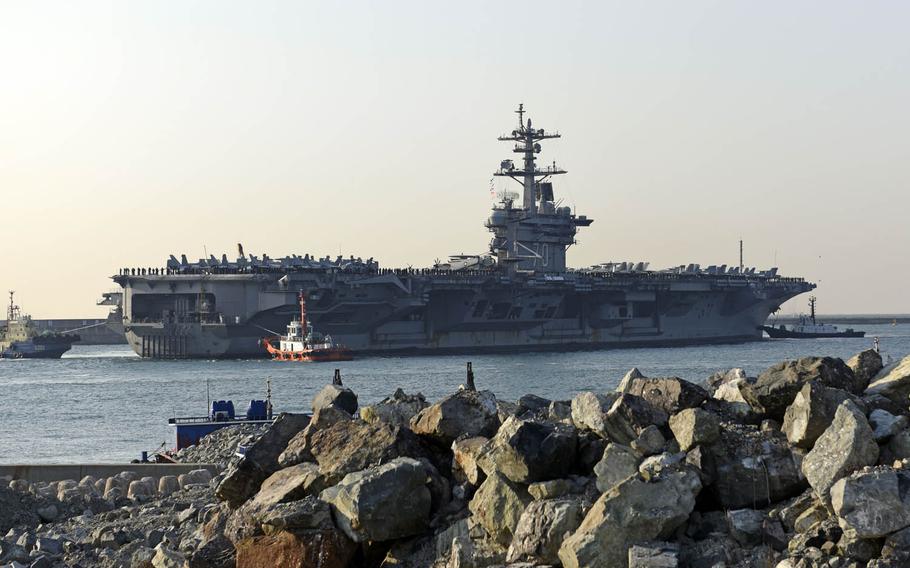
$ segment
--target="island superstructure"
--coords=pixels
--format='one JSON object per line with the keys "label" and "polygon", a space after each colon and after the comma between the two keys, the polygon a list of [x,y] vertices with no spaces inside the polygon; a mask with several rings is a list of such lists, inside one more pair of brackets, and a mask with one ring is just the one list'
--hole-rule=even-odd
{"label": "island superstructure", "polygon": [[516,180],[521,193],[502,192],[485,225],[493,235],[487,255],[456,255],[425,269],[389,269],[372,260],[291,255],[278,259],[245,255],[240,245],[236,260],[211,257],[194,262],[171,256],[165,268],[123,268],[112,279],[122,287],[122,318],[127,342],[144,358],[212,358],[261,356],[260,337],[286,327],[298,312],[298,294],[306,293],[308,314],[314,326],[356,352],[401,353],[432,353],[594,348],[618,346],[677,345],[761,340],[764,320],[787,300],[816,286],[802,279],[781,277],[775,268],[761,271],[740,266],[686,264],[663,270],[650,270],[647,262],[609,262],[582,269],[567,268],[566,255],[579,229],[591,226],[593,219],[575,213],[555,198],[553,180],[566,172],[553,163],[542,167],[537,164],[542,141],[559,138],[559,134],[534,127],[520,105],[517,126],[498,140],[512,143],[521,163],[503,159],[494,175]]}

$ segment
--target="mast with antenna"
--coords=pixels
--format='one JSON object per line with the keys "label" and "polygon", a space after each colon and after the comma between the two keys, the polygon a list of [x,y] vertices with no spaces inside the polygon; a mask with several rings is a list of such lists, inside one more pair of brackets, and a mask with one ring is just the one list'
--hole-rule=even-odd
{"label": "mast with antenna", "polygon": [[516,143],[513,149],[514,153],[523,154],[523,166],[520,170],[512,167],[510,159],[502,163],[505,167],[494,173],[495,176],[503,176],[512,178],[523,186],[523,208],[532,216],[536,214],[536,203],[538,199],[538,189],[537,178],[546,178],[553,175],[564,174],[568,172],[557,167],[555,162],[550,166],[539,168],[535,165],[536,155],[542,151],[540,140],[560,138],[560,134],[547,132],[543,129],[533,129],[531,120],[523,121],[525,113],[522,103],[515,112],[519,117],[518,127],[509,134],[498,137],[498,141],[512,141]]}

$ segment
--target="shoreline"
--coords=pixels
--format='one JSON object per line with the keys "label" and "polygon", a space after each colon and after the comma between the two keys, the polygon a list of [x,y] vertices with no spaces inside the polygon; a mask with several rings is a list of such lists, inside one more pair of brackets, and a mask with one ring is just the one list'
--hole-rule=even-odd
{"label": "shoreline", "polygon": [[[869,349],[846,361],[826,356],[784,361],[751,378],[738,368],[714,374],[698,384],[674,377],[646,377],[633,368],[612,391],[580,393],[570,400],[549,400],[529,393],[515,401],[500,400],[492,392],[463,387],[435,402],[399,390],[381,402],[360,408],[355,392],[341,385],[328,385],[312,400],[313,415],[281,414],[269,428],[241,432],[222,429],[181,452],[183,458],[224,466],[155,477],[128,463],[116,474],[50,482],[9,479],[0,486],[0,566],[191,566],[251,568],[263,566],[463,567],[510,566],[627,566],[635,568],[714,565],[792,568],[827,566],[890,568],[910,563],[910,495],[901,487],[910,487],[910,356],[882,369],[881,357]],[[233,454],[239,442],[250,447],[242,459]]]}

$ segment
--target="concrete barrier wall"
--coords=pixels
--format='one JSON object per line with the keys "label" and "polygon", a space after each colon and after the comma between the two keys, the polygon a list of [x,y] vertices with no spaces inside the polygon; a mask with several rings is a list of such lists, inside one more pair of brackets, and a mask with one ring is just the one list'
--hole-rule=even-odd
{"label": "concrete barrier wall", "polygon": [[134,471],[142,477],[153,477],[157,479],[163,476],[172,475],[176,476],[197,469],[208,469],[214,477],[221,471],[220,466],[213,464],[15,464],[13,465],[0,465],[0,477],[10,477],[14,479],[22,479],[32,482],[46,482],[70,479],[77,481],[88,475],[98,478],[113,476],[123,471]]}

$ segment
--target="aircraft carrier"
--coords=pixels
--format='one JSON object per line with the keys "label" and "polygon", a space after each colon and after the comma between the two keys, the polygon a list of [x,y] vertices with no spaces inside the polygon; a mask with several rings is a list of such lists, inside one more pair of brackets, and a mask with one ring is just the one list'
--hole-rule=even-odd
{"label": "aircraft carrier", "polygon": [[644,262],[610,262],[583,269],[566,268],[566,255],[579,229],[591,226],[593,219],[575,213],[555,197],[553,180],[566,172],[555,164],[537,165],[542,142],[561,135],[534,127],[520,105],[517,126],[498,140],[512,144],[516,160],[504,159],[494,175],[514,179],[521,187],[520,193],[501,192],[485,225],[493,235],[488,254],[456,256],[426,269],[391,269],[371,259],[291,255],[283,258],[245,255],[240,244],[237,259],[211,257],[194,262],[172,256],[162,268],[122,268],[112,279],[122,287],[121,312],[126,339],[138,355],[151,358],[240,358],[266,355],[260,339],[278,334],[299,311],[298,293],[306,292],[308,312],[315,327],[357,353],[440,353],[486,351],[557,350],[627,346],[661,346],[761,340],[764,320],[787,300],[816,286],[802,279],[779,276],[776,268],[760,271],[742,266],[688,264],[654,271]]}

